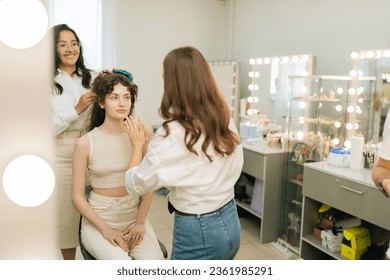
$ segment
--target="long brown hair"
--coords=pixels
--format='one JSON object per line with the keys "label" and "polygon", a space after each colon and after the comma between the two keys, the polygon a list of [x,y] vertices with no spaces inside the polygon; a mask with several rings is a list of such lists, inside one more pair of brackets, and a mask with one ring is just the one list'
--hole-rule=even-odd
{"label": "long brown hair", "polygon": [[[65,24],[60,24],[51,28],[54,34],[54,63],[54,76],[59,75],[58,69],[61,62],[58,54],[57,47],[58,41],[60,36],[60,32],[64,31],[68,31],[73,33],[79,46],[79,56],[76,62],[75,74],[82,77],[82,86],[87,89],[90,89],[90,84],[92,79],[91,70],[86,67],[84,61],[83,51],[83,47],[79,38],[76,32],[67,25]],[[63,90],[62,86],[56,82],[54,82],[57,89],[57,93],[60,95],[62,94]]]}
{"label": "long brown hair", "polygon": [[223,156],[232,154],[237,146],[240,142],[240,138],[238,134],[229,129],[230,115],[230,110],[224,98],[218,89],[208,64],[203,55],[195,47],[184,47],[175,49],[168,53],[163,62],[164,92],[159,111],[160,116],[165,120],[162,126],[165,130],[167,136],[170,133],[168,123],[175,121],[179,122],[185,129],[184,143],[189,151],[198,155],[194,148],[194,146],[203,134],[205,138],[202,144],[202,150],[211,162],[214,159],[207,153],[207,149],[211,144],[217,154]]}

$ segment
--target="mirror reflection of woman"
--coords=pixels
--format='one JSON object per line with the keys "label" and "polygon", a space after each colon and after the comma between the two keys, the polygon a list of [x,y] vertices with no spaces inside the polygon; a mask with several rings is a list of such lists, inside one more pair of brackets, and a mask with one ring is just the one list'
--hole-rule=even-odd
{"label": "mirror reflection of woman", "polygon": [[52,98],[52,120],[54,124],[54,131],[56,136],[55,169],[56,182],[57,214],[56,224],[59,246],[64,260],[71,260],[75,259],[76,249],[78,245],[78,230],[80,215],[72,205],[71,198],[71,191],[72,157],[74,145],[77,139],[85,133],[88,120],[92,104],[96,101],[96,95],[90,91],[90,85],[92,80],[97,74],[85,66],[83,55],[83,48],[80,40],[75,31],[65,24],[60,24],[53,27],[54,39],[54,92]]}

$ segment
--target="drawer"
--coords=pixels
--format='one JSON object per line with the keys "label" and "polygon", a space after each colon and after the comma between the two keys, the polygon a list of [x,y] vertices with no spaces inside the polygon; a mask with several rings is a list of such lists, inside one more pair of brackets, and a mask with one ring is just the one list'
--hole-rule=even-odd
{"label": "drawer", "polygon": [[309,168],[305,167],[304,171],[303,190],[303,195],[328,205],[371,223],[390,230],[390,219],[388,215],[390,212],[390,199],[385,198],[380,191],[375,188],[362,184],[357,183],[341,177]]}
{"label": "drawer", "polygon": [[261,180],[264,180],[264,172],[265,160],[265,156],[250,150],[244,149],[243,150],[244,157],[243,172],[244,172],[255,177]]}

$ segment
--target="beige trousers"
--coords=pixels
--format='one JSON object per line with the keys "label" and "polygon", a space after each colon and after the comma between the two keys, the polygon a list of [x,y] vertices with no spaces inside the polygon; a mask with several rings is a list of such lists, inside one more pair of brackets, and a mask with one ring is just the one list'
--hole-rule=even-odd
{"label": "beige trousers", "polygon": [[[134,247],[129,254],[124,251],[119,247],[114,246],[104,238],[94,225],[90,223],[87,219],[82,218],[81,236],[84,246],[89,253],[97,259],[102,260],[129,260],[133,259],[140,260],[159,260],[164,259],[159,243],[151,225],[147,219],[145,226],[146,231],[143,239],[140,244]],[[134,224],[138,212],[139,198],[130,195],[122,197],[108,197],[96,194],[91,190],[88,201],[91,206],[103,220],[114,229],[121,231]]]}

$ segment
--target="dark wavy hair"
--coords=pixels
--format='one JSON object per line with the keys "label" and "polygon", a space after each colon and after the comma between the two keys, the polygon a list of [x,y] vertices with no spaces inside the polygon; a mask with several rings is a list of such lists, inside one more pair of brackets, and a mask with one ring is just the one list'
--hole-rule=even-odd
{"label": "dark wavy hair", "polygon": [[232,154],[241,141],[239,135],[228,128],[231,116],[230,110],[223,96],[218,89],[208,64],[203,55],[196,48],[190,47],[184,47],[175,49],[168,53],[163,62],[164,92],[159,110],[160,116],[165,120],[162,125],[166,132],[166,137],[170,133],[168,124],[173,121],[179,122],[185,128],[185,135],[183,140],[188,150],[197,155],[194,146],[203,134],[205,138],[202,144],[202,151],[208,158],[211,163],[214,159],[206,151],[211,144],[217,154],[223,156]]}
{"label": "dark wavy hair", "polygon": [[[54,34],[54,41],[53,39],[54,47],[54,76],[58,75],[58,69],[61,62],[57,50],[57,46],[60,36],[60,32],[65,31],[69,31],[73,33],[79,46],[79,56],[76,62],[76,66],[74,74],[82,77],[82,86],[87,89],[91,88],[90,87],[92,77],[90,72],[91,70],[86,67],[84,61],[83,52],[83,48],[80,40],[78,36],[75,31],[65,24],[60,24],[52,27],[52,31]],[[57,88],[57,92],[60,96],[62,94],[63,90],[62,86],[56,82],[54,82],[55,86]]]}
{"label": "dark wavy hair", "polygon": [[138,86],[131,81],[130,81],[128,77],[122,74],[109,73],[105,73],[101,72],[95,79],[92,84],[92,92],[97,93],[97,102],[93,104],[88,131],[90,131],[104,123],[105,117],[105,110],[99,106],[99,103],[104,103],[106,95],[112,93],[116,84],[121,84],[126,87],[130,93],[131,99],[131,106],[129,116],[134,114],[134,105],[138,95]]}

